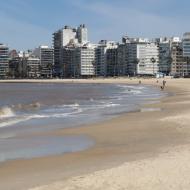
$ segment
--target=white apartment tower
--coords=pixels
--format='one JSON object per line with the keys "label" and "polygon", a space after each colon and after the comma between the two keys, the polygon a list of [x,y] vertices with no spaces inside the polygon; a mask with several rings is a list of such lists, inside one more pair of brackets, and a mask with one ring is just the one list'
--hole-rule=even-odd
{"label": "white apartment tower", "polygon": [[63,48],[71,43],[76,41],[76,29],[74,29],[68,26],[65,26],[65,27],[57,31],[53,34],[53,38],[54,54],[54,75],[61,77],[64,75],[63,64],[63,58],[62,51],[63,53]]}
{"label": "white apartment tower", "polygon": [[31,57],[33,56],[29,57],[24,61],[26,61],[25,65],[26,63],[26,69],[25,73],[26,71],[26,76],[29,78],[39,78],[41,74],[40,71],[40,59],[36,57]]}
{"label": "white apartment tower", "polygon": [[159,71],[159,49],[157,43],[141,43],[143,44],[138,44],[137,49],[137,58],[139,61],[137,68],[137,74],[144,75],[154,75],[158,73]]}
{"label": "white apartment tower", "polygon": [[87,45],[76,48],[75,53],[75,62],[74,64],[76,69],[75,72],[75,76],[86,78],[84,77],[90,77],[95,76],[95,46],[91,44],[87,44]]}
{"label": "white apartment tower", "polygon": [[118,47],[118,45],[114,42],[113,41],[101,40],[97,46],[96,51],[96,76],[106,76],[107,74],[107,65],[108,67],[107,60],[107,54],[108,50],[115,49],[119,48]]}
{"label": "white apartment tower", "polygon": [[136,38],[132,38],[126,43],[127,49],[127,66],[128,74],[131,75],[157,75],[155,74],[159,72],[159,48],[157,43],[148,41],[148,39]]}
{"label": "white apartment tower", "polygon": [[78,41],[80,44],[84,44],[88,42],[88,30],[84,24],[80,25],[77,29],[77,37]]}
{"label": "white apartment tower", "polygon": [[63,53],[64,53],[63,49],[68,46],[78,44],[84,44],[87,42],[88,38],[88,31],[84,24],[82,25],[77,28],[78,29],[67,26],[57,31],[53,34],[53,38],[54,54],[54,74],[57,76],[64,77],[65,70],[64,69],[64,62],[63,57],[64,57]]}
{"label": "white apartment tower", "polygon": [[64,46],[68,45],[71,41],[75,41],[76,37],[76,29],[74,28],[68,27],[70,26],[66,26],[61,30],[62,36],[61,35],[62,39],[62,46]]}

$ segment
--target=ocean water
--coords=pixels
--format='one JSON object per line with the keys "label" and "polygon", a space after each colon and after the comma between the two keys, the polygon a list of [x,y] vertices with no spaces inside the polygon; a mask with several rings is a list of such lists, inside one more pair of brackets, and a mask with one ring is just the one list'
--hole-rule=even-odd
{"label": "ocean water", "polygon": [[[141,105],[150,101],[157,101],[166,94],[155,88],[150,86],[139,85],[111,84],[58,84],[54,83],[48,84],[41,83],[35,84],[14,84],[9,83],[5,84],[0,84],[0,162],[7,161],[7,160],[24,158],[26,159],[36,157],[58,154],[83,150],[94,145],[93,139],[83,136],[51,137],[47,136],[36,137],[32,134],[39,132],[43,132],[70,127],[75,127],[104,120],[109,119],[123,113],[140,110]],[[25,136],[30,136],[30,138],[25,138]]]}

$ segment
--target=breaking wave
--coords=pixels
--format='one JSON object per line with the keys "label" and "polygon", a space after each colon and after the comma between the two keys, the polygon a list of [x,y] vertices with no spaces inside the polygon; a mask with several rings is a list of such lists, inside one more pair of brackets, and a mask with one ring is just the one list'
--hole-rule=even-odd
{"label": "breaking wave", "polygon": [[13,108],[19,110],[26,110],[37,109],[41,108],[41,103],[37,102],[33,102],[35,103],[27,104],[22,104],[12,105]]}
{"label": "breaking wave", "polygon": [[8,117],[2,117],[6,119],[7,120],[2,120],[0,123],[0,128],[6,127],[17,124],[23,122],[35,119],[39,119],[54,118],[60,118],[69,117],[69,116],[77,114],[82,112],[82,109],[78,108],[80,109],[73,110],[69,112],[64,112],[64,113],[60,110],[59,114],[57,111],[57,113],[53,113],[54,109],[51,110],[51,112],[35,114],[31,114],[15,115],[16,114],[12,115],[10,114],[6,116]]}
{"label": "breaking wave", "polygon": [[0,119],[3,118],[14,117],[15,115],[13,110],[11,109],[13,108],[7,107],[4,107],[0,108]]}
{"label": "breaking wave", "polygon": [[118,87],[116,92],[106,95],[102,94],[102,97],[98,98],[92,96],[87,99],[74,99],[76,100],[71,99],[71,104],[46,105],[39,102],[35,102],[28,104],[18,104],[10,106],[7,106],[0,108],[0,128],[15,125],[19,123],[31,120],[46,119],[50,118],[51,119],[71,117],[82,117],[86,115],[93,117],[103,117],[101,115],[109,115],[109,113],[113,114],[114,113],[118,113],[118,110],[122,110],[122,112],[129,111],[132,109],[136,109],[136,105],[140,104],[144,100],[146,100],[146,96],[151,98],[153,97],[157,98],[161,95],[155,91],[150,91],[150,89],[144,86],[136,85],[137,86],[124,85],[120,85],[115,85]]}

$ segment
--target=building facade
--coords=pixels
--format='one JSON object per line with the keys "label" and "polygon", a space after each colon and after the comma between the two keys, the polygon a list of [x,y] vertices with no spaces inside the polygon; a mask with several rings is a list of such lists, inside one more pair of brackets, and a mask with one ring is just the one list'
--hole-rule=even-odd
{"label": "building facade", "polygon": [[171,71],[171,60],[172,62],[171,55],[171,44],[172,40],[167,38],[161,38],[157,40],[159,47],[159,72],[165,75],[169,75]]}
{"label": "building facade", "polygon": [[118,53],[117,51],[118,61],[118,75],[120,76],[124,76],[128,75],[128,44],[124,43],[125,44],[120,44],[118,47]]}
{"label": "building facade", "polygon": [[96,69],[95,60],[96,50],[95,52],[96,46],[92,44],[81,45],[77,44],[79,45],[75,45],[64,47],[63,50],[63,65],[64,77],[67,78],[84,78],[91,77],[96,75]]}
{"label": "building facade", "polygon": [[125,56],[124,59],[126,62],[126,73],[131,76],[136,75],[156,75],[159,71],[159,49],[158,44],[154,42],[150,42],[148,39],[136,38],[131,38],[127,40],[125,46],[126,50],[123,52],[125,52]]}
{"label": "building facade", "polygon": [[77,29],[77,34],[76,39],[77,37],[78,41],[80,44],[84,44],[88,42],[88,30],[84,24],[80,25]]}
{"label": "building facade", "polygon": [[54,53],[53,49],[48,47],[49,46],[40,46],[40,47],[35,49],[33,53],[33,55],[34,55],[40,59],[40,76],[43,78],[52,78],[53,72],[54,60],[54,56],[53,52]]}
{"label": "building facade", "polygon": [[1,44],[0,45],[0,79],[5,78],[8,76],[9,68],[9,49],[7,45]]}
{"label": "building facade", "polygon": [[[107,70],[108,66],[107,59],[108,61],[107,57],[108,59],[107,55],[107,52],[110,53],[110,50],[113,49],[117,49],[118,45],[114,42],[113,41],[101,40],[97,46],[96,49],[96,76],[101,76],[103,77],[107,76]],[[110,59],[109,60],[110,62]]]}
{"label": "building facade", "polygon": [[96,64],[95,66],[95,49],[96,47],[91,44],[89,44],[84,46],[78,47],[76,48],[75,53],[74,63],[75,73],[75,77],[80,77],[84,78],[91,77],[95,76],[96,72],[95,71]]}
{"label": "building facade", "polygon": [[9,77],[14,78],[21,78],[20,65],[22,60],[17,56],[18,57],[11,58],[9,61]]}
{"label": "building facade", "polygon": [[185,57],[189,57],[190,59],[190,32],[188,32],[184,34],[183,37],[182,43],[183,49],[183,56]]}
{"label": "building facade", "polygon": [[76,71],[78,71],[76,61],[75,62],[76,56],[76,47],[74,46],[67,46],[69,47],[64,47],[62,51],[63,51],[63,73],[65,78],[76,78],[74,77],[78,76],[78,72]]}
{"label": "building facade", "polygon": [[40,64],[40,60],[39,58],[30,56],[31,57],[25,58],[23,60],[25,67],[23,69],[26,74],[27,77],[30,78],[39,78],[41,75]]}
{"label": "building facade", "polygon": [[53,43],[54,49],[53,47],[54,51],[54,67],[53,72],[54,70],[53,75],[56,76],[62,76],[62,56],[63,40],[63,30],[60,30],[56,32],[53,35]]}
{"label": "building facade", "polygon": [[108,49],[106,55],[106,76],[115,77],[113,76],[118,76],[118,52],[117,48],[112,48],[114,49]]}
{"label": "building facade", "polygon": [[172,60],[171,69],[171,75],[174,76],[184,77],[184,76],[189,74],[189,70],[186,58],[184,57],[183,48],[183,42],[182,44],[181,40],[175,40],[177,41],[173,41],[171,47],[171,56]]}
{"label": "building facade", "polygon": [[137,67],[137,74],[140,75],[156,75],[159,71],[159,49],[157,43],[142,43],[137,45],[137,58],[138,62]]}
{"label": "building facade", "polygon": [[54,75],[60,77],[65,77],[64,75],[65,71],[64,68],[65,64],[64,61],[64,57],[67,55],[64,55],[65,50],[65,47],[70,46],[74,44],[83,44],[87,43],[88,39],[88,31],[85,25],[81,25],[77,28],[78,29],[67,26],[66,26],[62,29],[59,30],[53,34],[53,38],[54,54]]}

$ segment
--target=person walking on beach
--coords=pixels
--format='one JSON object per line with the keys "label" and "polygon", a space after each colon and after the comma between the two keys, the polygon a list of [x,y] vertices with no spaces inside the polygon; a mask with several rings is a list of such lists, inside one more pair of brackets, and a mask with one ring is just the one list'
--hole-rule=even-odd
{"label": "person walking on beach", "polygon": [[166,85],[166,81],[164,79],[163,81],[163,85],[161,86],[161,90],[165,90],[164,89]]}
{"label": "person walking on beach", "polygon": [[165,79],[164,81],[163,79],[163,87],[165,87],[166,83]]}

